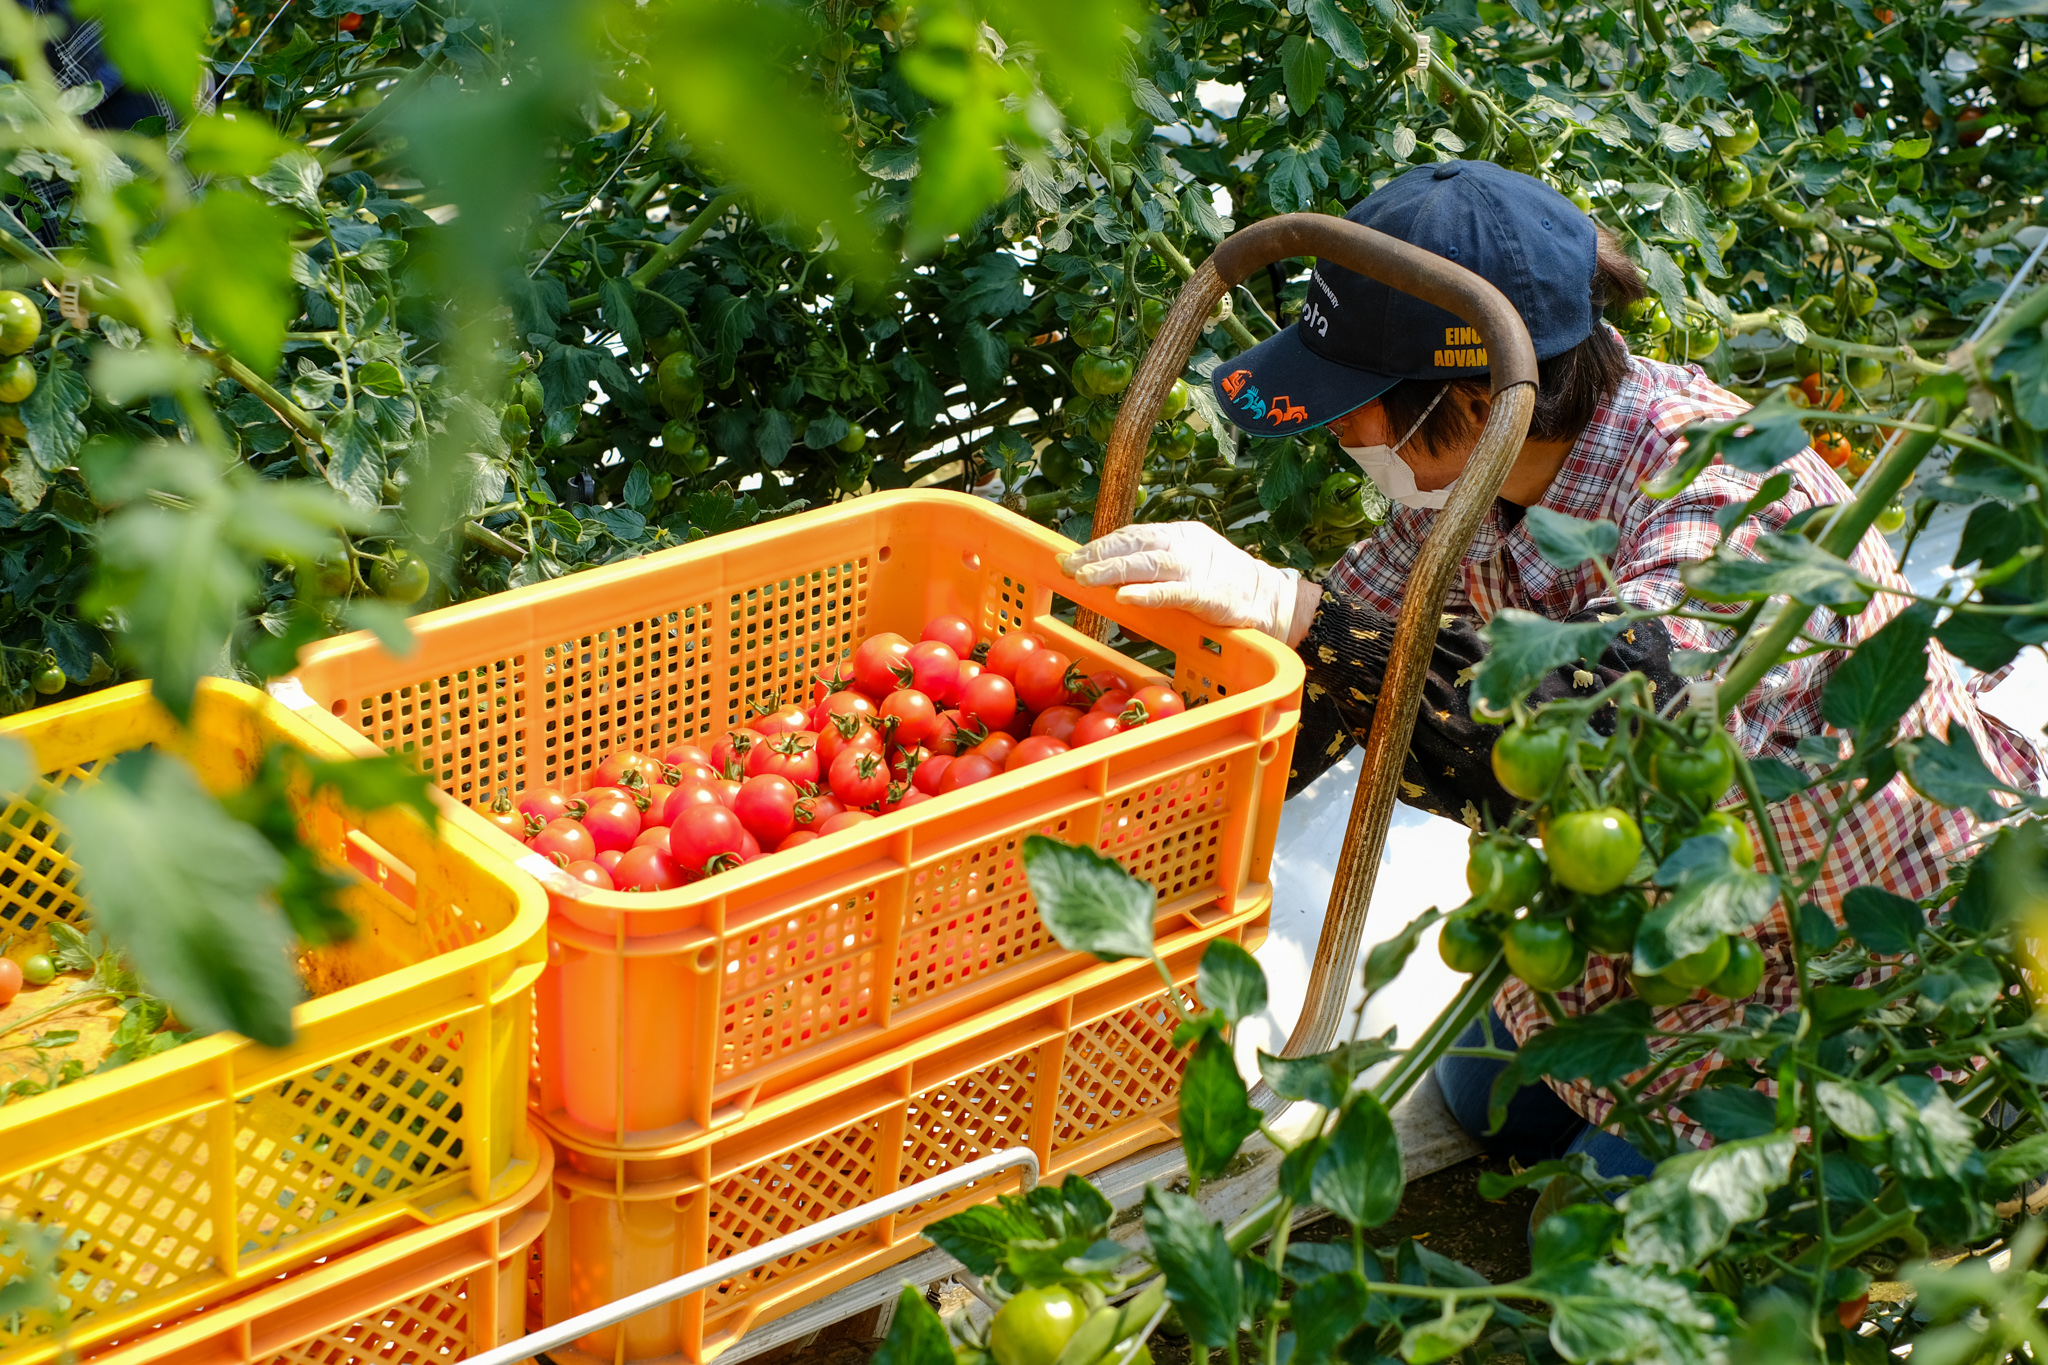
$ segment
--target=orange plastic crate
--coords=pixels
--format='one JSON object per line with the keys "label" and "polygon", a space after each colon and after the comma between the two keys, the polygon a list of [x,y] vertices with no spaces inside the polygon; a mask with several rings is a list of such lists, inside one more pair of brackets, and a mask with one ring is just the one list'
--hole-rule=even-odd
{"label": "orange plastic crate", "polygon": [[[360,926],[351,942],[308,955],[313,978],[346,984],[297,1007],[295,1043],[274,1051],[235,1035],[215,1035],[0,1109],[0,1285],[22,1271],[27,1252],[16,1228],[58,1233],[60,1281],[68,1300],[68,1341],[42,1313],[0,1319],[0,1363],[29,1365],[232,1296],[341,1245],[481,1207],[527,1179],[537,1159],[525,1115],[533,985],[545,961],[545,897],[478,842],[466,815],[431,830],[410,811],[350,812],[329,795],[296,801],[303,833],[331,867],[360,873],[341,898]],[[104,760],[152,744],[185,755],[211,790],[230,791],[252,778],[268,745],[286,741],[320,757],[343,755],[331,737],[254,689],[219,680],[203,683],[187,736],[137,683],[0,721],[0,732],[28,742],[42,771],[61,786],[90,782]],[[48,943],[48,922],[90,923],[62,832],[19,800],[0,813],[0,930],[21,945]]]}
{"label": "orange plastic crate", "polygon": [[151,1329],[84,1355],[94,1365],[450,1365],[517,1338],[525,1333],[535,1244],[549,1221],[554,1189],[554,1161],[544,1139],[531,1138],[538,1156],[522,1185],[498,1202],[448,1220],[342,1251],[215,1308]]}
{"label": "orange plastic crate", "polygon": [[[1038,1156],[1045,1179],[1091,1170],[1177,1135],[1175,1111],[1185,1054],[1171,1043],[1175,1020],[1150,961],[1097,964],[1074,981],[1014,1001],[968,1024],[934,1033],[847,1067],[799,1103],[783,1105],[683,1150],[655,1156],[586,1149],[557,1133],[556,1213],[541,1244],[537,1322],[550,1325],[1000,1150],[1028,1145]],[[855,1232],[549,1353],[558,1365],[620,1365],[661,1359],[706,1362],[754,1325],[775,1319],[921,1251],[921,1227],[1018,1185],[1014,1173],[947,1193]],[[1185,990],[1209,941],[1225,936],[1256,947],[1264,913],[1171,953],[1168,967]]]}
{"label": "orange plastic crate", "polygon": [[[1062,577],[1055,558],[1072,544],[979,498],[933,491],[882,494],[415,618],[416,652],[396,660],[365,634],[313,646],[284,695],[359,743],[410,755],[458,800],[485,807],[500,789],[582,788],[593,765],[618,748],[652,749],[724,732],[760,705],[806,690],[815,671],[879,630],[916,634],[931,615],[963,614],[991,636],[1028,626],[1092,668],[1114,668],[1132,681],[1167,680],[1066,627],[1052,615],[1055,589],[1174,654],[1173,685],[1204,702],[1188,712],[671,893],[599,893],[550,876],[552,955],[541,998],[536,1104],[554,1129],[588,1145],[655,1151],[709,1132],[913,1036],[945,1028],[1085,969],[1091,960],[1060,950],[1039,921],[1018,857],[1023,838],[1034,831],[1100,847],[1157,887],[1162,935],[1227,923],[1265,896],[1303,674],[1293,651],[1259,633],[1205,628],[1184,613],[1130,608]],[[510,857],[525,854],[513,839],[489,832]]]}

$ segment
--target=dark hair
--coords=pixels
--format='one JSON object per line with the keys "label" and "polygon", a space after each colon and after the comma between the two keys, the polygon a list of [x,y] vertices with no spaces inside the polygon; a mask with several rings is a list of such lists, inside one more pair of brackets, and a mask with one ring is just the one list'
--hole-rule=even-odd
{"label": "dark hair", "polygon": [[[1648,292],[1639,269],[1607,227],[1596,226],[1598,248],[1589,290],[1596,320],[1592,334],[1575,347],[1539,363],[1538,391],[1528,433],[1534,439],[1557,439],[1575,435],[1589,423],[1600,404],[1615,392],[1626,373],[1628,348],[1599,318],[1605,309],[1629,306]],[[1474,440],[1490,408],[1490,383],[1484,376],[1449,380],[1404,380],[1382,395],[1390,443],[1398,440],[1428,411],[1428,417],[1414,439],[1433,453]],[[1446,388],[1443,400],[1430,412],[1430,403]]]}

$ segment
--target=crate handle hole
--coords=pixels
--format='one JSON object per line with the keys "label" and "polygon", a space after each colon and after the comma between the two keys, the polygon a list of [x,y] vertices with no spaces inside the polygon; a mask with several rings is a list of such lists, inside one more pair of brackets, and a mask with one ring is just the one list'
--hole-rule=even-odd
{"label": "crate handle hole", "polygon": [[969,549],[962,556],[964,566],[971,571],[978,571],[981,567],[981,558],[978,552]]}
{"label": "crate handle hole", "polygon": [[1270,763],[1277,757],[1280,746],[1278,740],[1268,740],[1263,744],[1258,752],[1258,762],[1262,764]]}
{"label": "crate handle hole", "polygon": [[716,969],[718,955],[716,943],[707,943],[698,949],[692,960],[692,970],[700,974],[709,974]]}
{"label": "crate handle hole", "polygon": [[331,713],[337,717],[344,717],[347,708],[344,701],[337,699],[331,706]]}
{"label": "crate handle hole", "polygon": [[891,554],[891,547],[886,545],[879,547],[876,553],[877,559],[881,562],[887,562]]}

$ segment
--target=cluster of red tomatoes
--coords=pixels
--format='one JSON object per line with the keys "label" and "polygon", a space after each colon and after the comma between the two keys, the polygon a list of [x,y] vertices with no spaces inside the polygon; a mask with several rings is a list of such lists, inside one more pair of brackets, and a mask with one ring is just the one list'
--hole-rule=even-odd
{"label": "cluster of red tomatoes", "polygon": [[808,704],[788,701],[705,745],[679,744],[656,757],[633,751],[611,754],[592,772],[590,787],[572,795],[549,789],[528,793],[515,803],[503,793],[490,817],[571,875],[601,890],[667,890],[814,840],[1185,710],[1184,697],[1163,684],[1130,687],[1114,672],[1085,673],[1071,657],[1022,630],[984,642],[962,617],[937,617],[926,624],[918,642],[888,632],[866,638],[846,661],[830,665],[813,680]]}

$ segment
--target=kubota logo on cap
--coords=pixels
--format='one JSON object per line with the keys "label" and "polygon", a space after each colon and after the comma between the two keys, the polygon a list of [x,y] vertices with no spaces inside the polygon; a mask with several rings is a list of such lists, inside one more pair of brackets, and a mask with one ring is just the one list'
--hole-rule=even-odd
{"label": "kubota logo on cap", "polygon": [[1250,413],[1258,420],[1268,420],[1278,423],[1305,421],[1308,414],[1305,409],[1284,395],[1274,397],[1269,403],[1249,381],[1251,374],[1250,370],[1239,369],[1219,380],[1219,386],[1234,405]]}
{"label": "kubota logo on cap", "polygon": [[1469,327],[1451,327],[1445,329],[1444,347],[1434,352],[1433,365],[1438,368],[1455,368],[1482,367],[1488,364],[1487,354],[1477,329]]}

